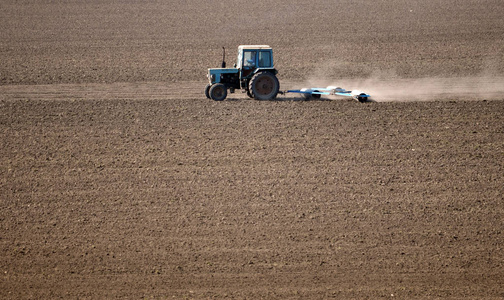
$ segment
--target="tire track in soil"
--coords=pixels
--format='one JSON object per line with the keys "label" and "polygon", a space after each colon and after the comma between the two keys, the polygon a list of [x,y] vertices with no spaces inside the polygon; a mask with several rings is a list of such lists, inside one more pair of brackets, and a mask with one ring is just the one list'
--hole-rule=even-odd
{"label": "tire track in soil", "polygon": [[[428,78],[406,79],[377,79],[373,78],[359,79],[349,79],[323,80],[311,79],[303,82],[289,81],[281,81],[280,91],[313,87],[339,86],[349,90],[360,90],[372,95],[373,100],[380,102],[399,101],[397,102],[412,101],[457,100],[469,101],[474,100],[504,100],[504,77],[495,77]],[[139,100],[160,99],[205,99],[204,93],[205,81],[192,81],[171,83],[162,82],[112,83],[25,85],[8,85],[0,86],[0,99],[69,100],[67,99],[82,100],[119,99]],[[249,99],[243,91],[237,90],[234,94],[228,93],[227,100],[240,99]],[[299,100],[302,98],[297,94],[277,95],[277,100]],[[325,99],[346,99],[344,98],[330,96]]]}

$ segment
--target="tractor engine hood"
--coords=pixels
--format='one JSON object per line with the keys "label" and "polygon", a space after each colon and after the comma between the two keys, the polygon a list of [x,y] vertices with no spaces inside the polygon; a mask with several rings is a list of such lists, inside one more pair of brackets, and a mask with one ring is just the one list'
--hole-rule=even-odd
{"label": "tractor engine hood", "polygon": [[210,68],[209,67],[207,76],[208,78],[210,83],[219,83],[221,78],[221,75],[224,74],[238,74],[239,70],[240,69],[234,68]]}

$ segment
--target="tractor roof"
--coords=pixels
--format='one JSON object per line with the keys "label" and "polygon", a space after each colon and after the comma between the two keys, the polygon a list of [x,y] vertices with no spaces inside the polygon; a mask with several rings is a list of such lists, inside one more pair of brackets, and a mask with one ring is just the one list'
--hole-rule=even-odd
{"label": "tractor roof", "polygon": [[239,47],[240,51],[242,49],[270,49],[272,48],[268,45],[240,45]]}

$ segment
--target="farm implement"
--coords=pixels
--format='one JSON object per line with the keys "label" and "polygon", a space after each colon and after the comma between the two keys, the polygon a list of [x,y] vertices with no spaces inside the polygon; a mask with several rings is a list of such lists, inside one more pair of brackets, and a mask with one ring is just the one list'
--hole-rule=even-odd
{"label": "farm implement", "polygon": [[370,100],[370,95],[360,91],[349,91],[339,87],[333,86],[329,86],[325,88],[311,88],[295,89],[284,91],[279,91],[280,85],[276,75],[278,72],[275,68],[273,62],[273,51],[271,47],[267,45],[239,45],[238,51],[237,61],[232,68],[226,68],[225,55],[225,50],[223,46],[223,58],[221,68],[209,68],[207,75],[209,82],[205,88],[205,94],[207,98],[217,101],[223,101],[227,96],[228,92],[233,93],[239,88],[250,97],[259,100],[270,100],[276,98],[278,94],[294,93],[301,94],[304,100],[314,99],[318,99],[322,96],[338,96],[351,97],[360,102],[366,102]]}
{"label": "farm implement", "polygon": [[322,95],[330,96],[332,95],[339,96],[350,97],[360,102],[365,102],[370,101],[370,95],[358,90],[348,91],[342,88],[334,86],[329,86],[325,88],[305,88],[298,90],[288,90],[282,93],[297,93],[302,95],[305,100],[310,100],[311,98],[316,99],[320,99]]}

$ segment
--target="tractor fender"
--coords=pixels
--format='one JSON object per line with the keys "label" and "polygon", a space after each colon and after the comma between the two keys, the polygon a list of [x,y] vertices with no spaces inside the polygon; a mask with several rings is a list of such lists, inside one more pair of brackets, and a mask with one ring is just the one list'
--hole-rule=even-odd
{"label": "tractor fender", "polygon": [[255,74],[266,71],[267,72],[273,73],[274,75],[278,74],[278,71],[276,69],[272,68],[258,68],[253,71],[253,74]]}

